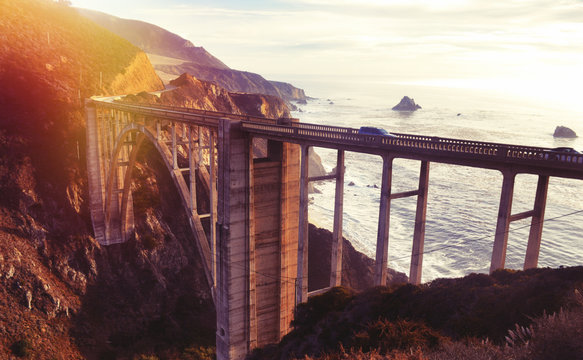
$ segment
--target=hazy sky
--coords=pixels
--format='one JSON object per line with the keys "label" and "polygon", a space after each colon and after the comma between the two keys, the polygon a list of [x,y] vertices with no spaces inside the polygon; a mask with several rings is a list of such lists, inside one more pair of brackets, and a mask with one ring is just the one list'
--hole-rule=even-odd
{"label": "hazy sky", "polygon": [[273,79],[289,80],[301,75],[357,77],[369,77],[384,81],[431,84],[461,87],[514,90],[528,94],[560,97],[582,103],[583,85],[583,0],[275,0],[271,1],[117,0],[73,0],[73,5],[103,11],[120,17],[137,19],[153,23],[178,34],[205,48],[232,68],[256,72]]}

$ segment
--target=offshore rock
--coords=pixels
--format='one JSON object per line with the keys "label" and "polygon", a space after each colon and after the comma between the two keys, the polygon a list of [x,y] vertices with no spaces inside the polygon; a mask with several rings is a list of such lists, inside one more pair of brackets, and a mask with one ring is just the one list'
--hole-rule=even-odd
{"label": "offshore rock", "polygon": [[563,126],[557,126],[555,130],[553,135],[554,137],[567,138],[576,138],[577,134],[571,129],[567,127]]}
{"label": "offshore rock", "polygon": [[421,107],[421,106],[415,103],[414,99],[407,97],[409,96],[404,96],[398,104],[392,108],[392,110],[399,111],[415,111],[422,108]]}

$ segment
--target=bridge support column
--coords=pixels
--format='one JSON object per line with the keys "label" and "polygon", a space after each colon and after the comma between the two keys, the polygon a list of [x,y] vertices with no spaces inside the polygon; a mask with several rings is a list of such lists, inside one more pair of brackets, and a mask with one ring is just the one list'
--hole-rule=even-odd
{"label": "bridge support column", "polygon": [[511,212],[514,186],[516,173],[508,171],[503,171],[503,179],[497,224],[491,262],[490,273],[492,273],[496,270],[504,268],[505,263],[509,226],[511,219]]}
{"label": "bridge support column", "polygon": [[280,311],[279,341],[291,330],[291,322],[294,316],[296,287],[294,280],[297,276],[298,260],[297,256],[298,240],[299,197],[300,165],[300,147],[294,144],[282,143],[281,174],[281,189],[280,206],[281,210],[280,247]]}
{"label": "bridge support column", "polygon": [[413,284],[420,284],[421,280],[424,245],[425,228],[426,220],[427,198],[429,179],[429,162],[423,161],[421,164],[417,202],[414,235],[410,268],[409,282]]}
{"label": "bridge support column", "polygon": [[298,260],[296,284],[296,305],[307,301],[308,287],[308,201],[308,184],[309,146],[301,145],[300,170],[300,188],[299,211],[298,240]]}
{"label": "bridge support column", "polygon": [[336,177],[335,197],[334,218],[332,244],[330,286],[332,287],[341,285],[342,277],[342,253],[343,237],[342,233],[343,217],[343,203],[344,181],[344,175],[345,171],[344,162],[344,150],[338,150],[337,156]]}
{"label": "bridge support column", "polygon": [[254,240],[250,231],[250,175],[251,161],[249,140],[244,133],[239,130],[240,123],[221,118],[219,125],[219,181],[218,225],[220,229],[218,239],[219,262],[217,268],[217,295],[216,300],[217,322],[216,346],[218,359],[242,359],[256,345],[255,294],[254,282],[250,281],[250,274],[254,274],[255,269],[254,256]]}
{"label": "bridge support column", "polygon": [[171,132],[172,140],[172,151],[173,169],[178,169],[177,156],[177,142],[176,123],[172,122]]}
{"label": "bridge support column", "polygon": [[[197,204],[196,177],[196,173],[197,163],[195,159],[195,144],[193,134],[193,128],[191,125],[188,129],[188,137],[189,149],[188,153],[189,163],[189,177],[190,187],[189,185],[190,193],[190,211],[198,215]],[[199,161],[202,161],[202,158],[199,158]],[[211,245],[211,252],[213,249]]]}
{"label": "bridge support column", "polygon": [[538,263],[543,226],[549,180],[549,176],[540,175],[538,181],[533,213],[532,217],[530,230],[524,265],[524,269],[535,268],[537,267]]}
{"label": "bridge support column", "polygon": [[[213,284],[213,291],[216,291],[217,281],[217,263],[218,265],[217,239],[217,180],[215,158],[215,139],[216,137],[212,129],[209,129],[209,168],[210,176],[209,193],[210,233],[211,261],[211,273]],[[199,128],[199,152],[202,154],[202,135]],[[199,158],[199,166],[204,166],[202,163],[202,155]]]}
{"label": "bridge support column", "polygon": [[94,233],[96,239],[100,244],[104,244],[106,240],[105,231],[104,193],[104,180],[102,177],[102,168],[100,160],[100,146],[99,142],[100,138],[96,106],[92,103],[88,102],[85,107],[86,123],[87,153],[87,165],[90,206],[90,212],[93,225]]}
{"label": "bridge support column", "polygon": [[393,158],[383,154],[383,161],[382,180],[380,200],[379,217],[376,250],[375,279],[374,285],[386,285],[388,257],[389,233],[391,184],[392,180],[392,166]]}

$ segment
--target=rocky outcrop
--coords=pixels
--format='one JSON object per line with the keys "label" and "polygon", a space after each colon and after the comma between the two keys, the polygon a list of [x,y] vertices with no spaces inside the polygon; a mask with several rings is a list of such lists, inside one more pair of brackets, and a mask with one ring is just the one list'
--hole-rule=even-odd
{"label": "rocky outcrop", "polygon": [[407,97],[409,96],[404,96],[398,104],[392,108],[392,110],[399,111],[415,111],[422,108],[421,107],[421,106],[415,103],[414,99]]}
{"label": "rocky outcrop", "polygon": [[226,89],[233,92],[256,93],[277,96],[287,101],[292,100],[305,99],[304,91],[296,88],[288,84],[268,81],[260,75],[248,72],[229,69],[218,69],[211,67],[202,65],[192,62],[186,62],[179,65],[173,65],[165,64],[155,65],[156,70],[169,74],[179,75],[183,73],[188,73],[199,79],[213,82]]}
{"label": "rocky outcrop", "polygon": [[297,88],[290,84],[285,82],[275,81],[269,81],[278,91],[281,97],[286,100],[295,100],[299,103],[306,104],[306,96],[304,90]]}
{"label": "rocky outcrop", "polygon": [[[322,229],[310,224],[309,227],[309,256],[309,291],[320,289],[329,286],[330,276],[330,269],[332,238],[332,233],[326,229]],[[342,265],[342,285],[357,290],[362,290],[374,286],[374,260],[356,250],[348,240],[343,239]],[[388,269],[388,274],[387,281],[388,285],[407,282],[408,278],[405,274]]]}
{"label": "rocky outcrop", "polygon": [[197,79],[190,75],[185,73],[170,83],[174,88],[168,91],[162,92],[160,97],[143,92],[136,95],[128,95],[121,101],[144,103],[161,104],[205,110],[272,118],[290,117],[289,109],[286,104],[281,98],[273,96],[258,94],[251,94],[230,92],[223,88],[211,82]]}
{"label": "rocky outcrop", "polygon": [[[312,147],[310,147],[308,153],[308,173],[310,177],[323,176],[327,175],[326,171],[322,163],[320,156],[316,153]],[[308,182],[308,193],[315,193],[320,191],[315,188],[314,182]]]}
{"label": "rocky outcrop", "polygon": [[231,97],[241,113],[260,117],[277,118],[286,118],[290,117],[289,109],[284,101],[282,101],[280,97],[270,95],[238,93],[230,93]]}
{"label": "rocky outcrop", "polygon": [[577,134],[571,129],[567,127],[563,126],[557,126],[555,129],[553,136],[555,137],[564,138],[576,138]]}
{"label": "rocky outcrop", "polygon": [[308,172],[310,177],[320,176],[324,176],[327,175],[326,171],[322,163],[321,157],[316,153],[312,147],[310,147],[308,153],[308,161],[309,159],[308,168]]}

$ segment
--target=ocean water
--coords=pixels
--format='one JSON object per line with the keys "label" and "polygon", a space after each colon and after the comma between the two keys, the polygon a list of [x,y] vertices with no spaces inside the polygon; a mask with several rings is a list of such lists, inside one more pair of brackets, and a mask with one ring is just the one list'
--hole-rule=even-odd
{"label": "ocean water", "polygon": [[[583,138],[569,139],[555,139],[552,135],[556,125],[565,125],[583,135],[583,111],[570,109],[562,104],[522,98],[516,95],[498,92],[365,81],[358,82],[300,79],[299,83],[313,99],[292,114],[303,122],[327,124],[357,128],[366,125],[381,127],[388,131],[513,144],[552,147],[567,146],[583,151]],[[457,277],[474,272],[487,274],[490,265],[502,180],[501,174],[497,171],[434,163],[430,164],[425,247],[422,282],[442,277]],[[583,265],[583,212],[575,213],[583,210],[583,181],[567,179],[551,178],[549,188],[539,263],[539,267]],[[343,234],[358,249],[374,259],[377,233],[382,160],[376,156],[346,152],[346,164],[343,227]],[[389,266],[407,274],[409,270],[414,224],[416,197],[392,200],[389,239]],[[333,229],[334,181],[316,183],[319,193],[310,194],[309,219],[320,227]],[[511,223],[505,267],[513,269],[522,269],[531,218]],[[394,163],[392,192],[413,190],[417,188],[420,165],[418,161],[396,159]],[[512,213],[532,210],[537,181],[537,176],[520,174],[516,179]],[[401,113],[390,110],[405,95],[414,98],[424,109],[411,113]],[[331,171],[336,164],[336,150],[315,148],[327,170]]]}

